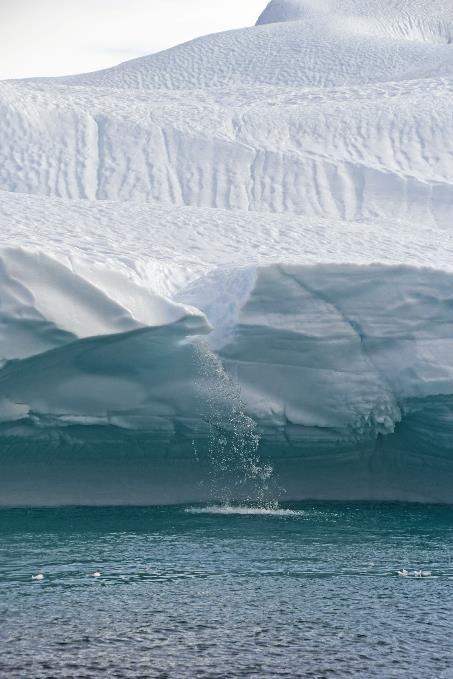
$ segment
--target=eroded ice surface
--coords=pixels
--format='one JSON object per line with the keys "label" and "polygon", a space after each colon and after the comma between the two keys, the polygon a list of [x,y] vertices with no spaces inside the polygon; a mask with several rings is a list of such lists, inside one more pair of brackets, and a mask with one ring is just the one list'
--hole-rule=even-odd
{"label": "eroded ice surface", "polygon": [[82,503],[167,502],[204,499],[199,462],[212,434],[207,417],[213,404],[227,412],[233,391],[224,388],[204,351],[217,354],[260,433],[262,457],[271,460],[287,497],[409,499],[451,501],[453,412],[453,119],[451,115],[453,84],[453,10],[446,0],[431,3],[379,0],[272,0],[254,27],[211,36],[98,73],[65,78],[0,83],[0,446],[2,466],[0,503]]}

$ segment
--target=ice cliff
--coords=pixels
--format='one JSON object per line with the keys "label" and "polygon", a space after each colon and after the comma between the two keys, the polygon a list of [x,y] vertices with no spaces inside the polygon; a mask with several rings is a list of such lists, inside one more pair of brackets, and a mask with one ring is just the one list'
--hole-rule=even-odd
{"label": "ice cliff", "polygon": [[211,357],[217,356],[259,431],[261,455],[273,465],[286,497],[453,501],[453,117],[453,10],[446,0],[430,3],[402,0],[272,0],[254,27],[210,36],[99,73],[47,80],[0,82],[0,504],[179,502],[205,498],[203,454],[212,443],[211,407],[228,413],[232,396]]}

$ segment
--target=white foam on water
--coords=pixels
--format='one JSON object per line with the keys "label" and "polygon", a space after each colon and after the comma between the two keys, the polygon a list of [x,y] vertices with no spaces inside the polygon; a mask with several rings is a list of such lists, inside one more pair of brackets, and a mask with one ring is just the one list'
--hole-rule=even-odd
{"label": "white foam on water", "polygon": [[306,512],[287,509],[275,508],[242,506],[218,505],[220,506],[197,507],[193,507],[185,509],[185,513],[196,514],[227,515],[258,516],[294,517],[306,516]]}

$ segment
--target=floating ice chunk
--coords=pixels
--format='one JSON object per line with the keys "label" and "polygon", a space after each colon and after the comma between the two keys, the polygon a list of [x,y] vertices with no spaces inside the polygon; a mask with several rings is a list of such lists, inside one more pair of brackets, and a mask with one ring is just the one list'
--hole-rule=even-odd
{"label": "floating ice chunk", "polygon": [[431,577],[432,573],[431,571],[425,570],[418,570],[410,571],[404,568],[398,571],[398,575],[404,577],[414,577],[418,578],[427,577]]}

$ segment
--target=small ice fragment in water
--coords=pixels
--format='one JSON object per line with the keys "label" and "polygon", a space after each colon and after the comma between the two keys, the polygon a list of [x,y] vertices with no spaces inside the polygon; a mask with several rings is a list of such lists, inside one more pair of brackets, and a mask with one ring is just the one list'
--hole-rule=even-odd
{"label": "small ice fragment in water", "polygon": [[397,572],[399,576],[408,577],[414,577],[418,578],[425,577],[430,577],[433,573],[430,571],[419,570],[415,570],[412,572],[407,570],[403,568]]}
{"label": "small ice fragment in water", "polygon": [[44,579],[44,575],[42,574],[39,574],[32,576],[32,580],[39,581],[45,580]]}

